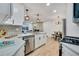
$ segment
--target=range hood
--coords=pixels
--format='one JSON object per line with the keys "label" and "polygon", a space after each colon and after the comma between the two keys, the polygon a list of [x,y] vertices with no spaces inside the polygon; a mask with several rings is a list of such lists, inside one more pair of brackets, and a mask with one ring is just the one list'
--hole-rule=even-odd
{"label": "range hood", "polygon": [[0,14],[0,24],[5,24],[6,22],[9,18],[9,16],[5,14]]}

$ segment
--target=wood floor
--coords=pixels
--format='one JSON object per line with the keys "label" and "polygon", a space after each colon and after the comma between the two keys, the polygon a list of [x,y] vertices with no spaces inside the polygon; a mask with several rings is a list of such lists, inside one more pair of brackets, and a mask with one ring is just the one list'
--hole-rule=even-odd
{"label": "wood floor", "polygon": [[58,56],[59,54],[59,45],[58,41],[56,41],[53,39],[49,39],[45,45],[35,50],[35,51],[28,55],[26,56]]}

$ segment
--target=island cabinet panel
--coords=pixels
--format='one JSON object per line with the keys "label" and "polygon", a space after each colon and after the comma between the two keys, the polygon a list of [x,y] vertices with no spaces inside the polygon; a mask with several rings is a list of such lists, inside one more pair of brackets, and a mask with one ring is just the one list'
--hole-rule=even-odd
{"label": "island cabinet panel", "polygon": [[24,46],[23,46],[16,52],[15,56],[24,56]]}
{"label": "island cabinet panel", "polygon": [[35,37],[35,49],[41,46],[46,43],[46,39],[47,41],[46,36],[47,35],[40,33],[42,34],[36,34]]}

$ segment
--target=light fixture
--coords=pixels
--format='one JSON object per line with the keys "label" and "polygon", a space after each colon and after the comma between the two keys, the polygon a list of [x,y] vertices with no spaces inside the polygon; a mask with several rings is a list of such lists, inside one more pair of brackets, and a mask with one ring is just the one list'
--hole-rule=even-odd
{"label": "light fixture", "polygon": [[36,22],[40,22],[39,14],[38,12]]}
{"label": "light fixture", "polygon": [[54,10],[52,11],[55,13],[58,11]]}
{"label": "light fixture", "polygon": [[27,20],[31,19],[30,18],[27,14],[26,19]]}
{"label": "light fixture", "polygon": [[28,15],[28,11],[30,10],[26,9],[26,11],[25,20],[28,21],[30,20],[30,17]]}
{"label": "light fixture", "polygon": [[46,6],[50,6],[50,3],[46,3]]}

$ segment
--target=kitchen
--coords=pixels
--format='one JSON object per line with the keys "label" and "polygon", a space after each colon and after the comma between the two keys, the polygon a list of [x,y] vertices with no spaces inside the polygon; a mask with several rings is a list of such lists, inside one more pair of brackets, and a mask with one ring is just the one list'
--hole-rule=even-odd
{"label": "kitchen", "polygon": [[[23,56],[27,54],[35,49],[36,49],[45,44],[47,39],[46,37],[46,33],[43,32],[43,22],[41,21],[39,21],[39,15],[40,17],[39,13],[34,16],[36,16],[36,20],[34,22],[32,21],[27,21],[29,20],[28,18],[30,17],[27,17],[29,13],[28,14],[29,10],[28,9],[24,9],[24,4],[16,3],[13,4],[9,3],[2,3],[4,4],[0,4],[0,10],[1,8],[0,12],[1,16],[0,17],[1,17],[0,24],[0,56]],[[26,20],[25,18],[26,16]]]}
{"label": "kitchen", "polygon": [[[64,39],[67,38],[70,40],[71,39],[75,39],[74,36],[77,37],[78,37],[78,30],[77,32],[78,28],[79,30],[77,22],[75,23],[71,21],[73,21],[72,18],[74,17],[70,17],[70,15],[73,16],[73,12],[72,14],[73,8],[72,9],[73,5],[72,3],[49,3],[51,4],[47,3],[3,3],[1,4],[0,2],[0,56],[58,56],[63,54],[63,56],[66,55],[68,55],[69,57],[69,53],[62,52],[65,50],[65,51],[69,51],[70,52],[69,50],[66,50],[67,46],[65,43],[69,43],[71,41],[67,42],[64,41],[68,41]],[[71,56],[74,55],[78,55],[78,53],[76,54],[72,53],[70,54]],[[76,45],[79,45],[75,43],[73,43]],[[75,26],[74,30],[73,27],[73,26]],[[66,49],[62,48],[63,47],[66,47],[64,48]],[[60,39],[64,38],[63,39],[63,40]],[[74,40],[73,40],[74,42],[76,41]],[[71,43],[73,44],[72,41]],[[61,44],[62,46],[61,48]],[[70,25],[72,26],[69,26]],[[68,37],[65,37],[66,36]],[[72,50],[72,47],[71,48]]]}

